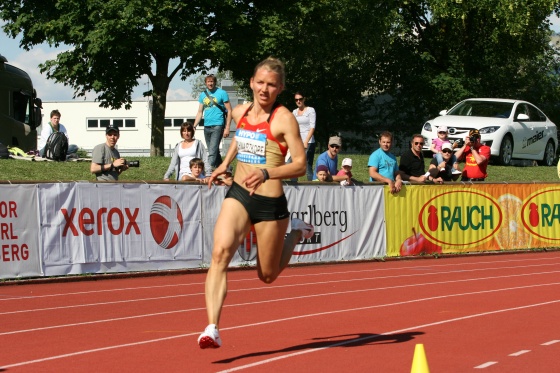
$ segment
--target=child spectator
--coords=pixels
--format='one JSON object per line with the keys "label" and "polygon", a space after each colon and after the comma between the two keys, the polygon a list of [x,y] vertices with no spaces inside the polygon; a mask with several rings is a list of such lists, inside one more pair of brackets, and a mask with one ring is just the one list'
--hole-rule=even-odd
{"label": "child spectator", "polygon": [[204,182],[205,180],[205,176],[203,172],[204,168],[204,162],[202,159],[198,158],[195,158],[191,159],[189,164],[191,172],[191,174],[185,174],[183,175],[181,180],[184,181],[197,181]]}
{"label": "child spectator", "polygon": [[313,181],[327,182],[329,175],[329,171],[327,166],[325,165],[318,165],[316,171],[317,179],[316,179]]}
{"label": "child spectator", "polygon": [[[442,148],[443,144],[451,144],[448,138],[448,131],[446,126],[440,126],[437,130],[437,137],[433,139],[430,149],[434,154],[434,158],[436,158],[438,165],[445,161],[444,160],[442,154]],[[461,171],[454,167],[452,170],[452,175],[460,175]],[[457,160],[456,156],[453,154],[451,159],[452,164],[456,164]],[[441,171],[445,171],[444,167]]]}
{"label": "child spectator", "polygon": [[352,179],[352,175],[351,171],[352,167],[352,159],[350,158],[344,158],[342,162],[342,168],[337,174],[337,176],[344,176],[347,178],[344,180],[340,181],[341,186],[346,186],[353,185]]}

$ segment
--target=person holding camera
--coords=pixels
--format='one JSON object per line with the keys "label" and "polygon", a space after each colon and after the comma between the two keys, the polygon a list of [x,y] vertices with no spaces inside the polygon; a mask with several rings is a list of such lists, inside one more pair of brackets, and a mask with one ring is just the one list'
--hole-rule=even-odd
{"label": "person holding camera", "polygon": [[465,165],[463,169],[461,181],[484,181],[488,175],[486,171],[490,158],[491,152],[491,148],[481,143],[481,136],[477,128],[469,131],[469,136],[465,138],[465,141],[461,148],[458,149],[455,154],[457,159],[461,161],[465,160]]}
{"label": "person holding camera", "polygon": [[125,159],[121,158],[119,152],[115,147],[120,135],[119,127],[110,123],[106,129],[106,142],[95,146],[92,153],[92,162],[90,168],[91,173],[95,174],[98,181],[117,181],[121,172],[126,171],[129,167]]}

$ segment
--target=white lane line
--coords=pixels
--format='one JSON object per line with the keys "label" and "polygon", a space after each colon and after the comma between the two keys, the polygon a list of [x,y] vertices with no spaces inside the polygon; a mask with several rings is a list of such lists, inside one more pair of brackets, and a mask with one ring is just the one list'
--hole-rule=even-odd
{"label": "white lane line", "polygon": [[[560,299],[552,301],[510,308],[492,311],[439,321],[437,322],[414,326],[403,329],[388,332],[372,336],[349,340],[332,344],[324,347],[306,350],[295,353],[285,355],[255,363],[230,369],[223,372],[240,370],[254,366],[261,365],[274,361],[308,353],[320,351],[328,348],[346,345],[375,339],[385,335],[389,335],[399,333],[460,321],[495,314],[541,306],[558,303],[560,303]],[[137,342],[123,344],[82,351],[16,363],[4,366],[0,366],[0,370],[53,360],[65,358],[91,353],[157,342],[165,341],[178,338],[191,336],[200,334],[198,332]],[[419,302],[430,298],[404,302],[400,302],[389,304],[338,310],[306,315],[302,315],[250,324],[241,325],[225,328],[220,328],[221,331],[247,328],[248,327],[265,325],[305,318],[329,315],[347,312],[352,312],[408,303]],[[435,298],[444,298],[450,296],[434,297]]]}
{"label": "white lane line", "polygon": [[[420,268],[430,268],[435,269],[443,267],[443,268],[456,267],[468,265],[493,264],[497,263],[520,262],[534,261],[547,260],[552,260],[557,258],[534,258],[536,259],[495,261],[488,261],[468,263],[461,263],[441,264],[428,266],[380,268],[364,270],[352,271],[325,272],[310,274],[298,274],[292,275],[286,274],[281,277],[285,279],[318,276],[330,276],[334,275],[379,272]],[[35,299],[89,294],[152,289],[187,286],[204,285],[204,281],[196,283],[157,285],[98,290],[64,293],[60,293],[40,295],[26,296],[21,295],[8,298],[0,298],[0,301],[9,301]],[[442,274],[492,270],[505,269],[511,269],[547,266],[556,266],[560,263],[544,263],[542,264],[526,265],[506,267],[500,267],[473,269],[443,272],[433,272],[430,274]],[[249,278],[235,279],[227,280],[231,283],[253,281],[261,281],[253,276]],[[428,274],[405,274],[383,277],[377,279],[407,277],[421,275],[430,275]],[[267,290],[271,287],[265,287]],[[45,284],[37,284],[42,286]],[[411,260],[410,263],[415,262]]]}
{"label": "white lane line", "polygon": [[498,363],[499,362],[490,361],[485,363],[474,367],[474,369],[483,369],[489,367]]}
{"label": "white lane line", "polygon": [[[158,297],[143,298],[83,304],[58,306],[59,307],[37,308],[3,312],[0,312],[0,315],[4,315],[34,312],[38,312],[65,309],[107,305],[147,301],[151,301],[203,295],[205,293],[190,293]],[[556,271],[522,274],[486,277],[479,277],[468,279],[435,282],[411,284],[379,288],[372,288],[341,292],[348,293],[369,291],[388,290],[410,287],[429,286],[441,284],[465,282],[489,280],[493,280],[503,278],[524,277],[529,276],[544,275],[556,273],[560,273],[560,270]],[[252,292],[260,290],[267,290],[285,288],[298,287],[314,285],[322,285],[334,283],[368,281],[380,279],[378,276],[374,278],[365,278],[344,280],[313,282],[315,283],[307,283],[283,285],[264,287],[250,288],[234,289],[228,290],[228,293],[239,292]],[[338,294],[340,293],[328,293],[324,294],[315,294],[311,296],[321,296]],[[387,280],[391,276],[382,278]],[[423,276],[427,274],[419,274],[419,276]]]}
{"label": "white lane line", "polygon": [[520,351],[507,355],[509,356],[516,357],[527,353],[531,351],[532,350],[520,350]]}
{"label": "white lane line", "polygon": [[[176,313],[198,311],[206,309],[204,308],[194,308],[147,314],[99,320],[77,323],[57,325],[28,329],[5,332],[0,333],[0,336],[53,329],[93,324],[99,323],[110,322],[147,317],[164,315]],[[433,284],[413,284],[382,288],[366,289],[362,289],[354,291],[344,291],[327,293],[285,298],[278,298],[261,301],[240,303],[228,305],[224,305],[224,307],[234,307],[263,304],[270,303],[303,299],[327,296],[336,295],[346,295],[352,293],[357,293],[371,291],[400,288],[433,285]],[[516,287],[487,290],[482,291],[452,294],[448,294],[394,303],[383,305],[368,306],[363,309],[375,308],[403,304],[414,303],[424,301],[453,297],[484,294],[497,292],[532,288],[536,288],[544,286],[553,286],[560,285],[560,281],[556,283],[527,285]],[[456,283],[457,281],[445,281]],[[355,310],[360,310],[360,307]]]}
{"label": "white lane line", "polygon": [[552,345],[556,343],[560,342],[560,340],[551,340],[553,341],[546,342],[541,344],[541,345],[546,346]]}

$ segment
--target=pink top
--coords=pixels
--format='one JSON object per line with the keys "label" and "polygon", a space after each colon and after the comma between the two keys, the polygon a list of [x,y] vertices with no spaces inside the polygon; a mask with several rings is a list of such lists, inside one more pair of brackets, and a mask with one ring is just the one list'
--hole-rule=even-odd
{"label": "pink top", "polygon": [[443,140],[438,137],[437,137],[432,140],[432,144],[436,145],[435,146],[435,150],[438,150],[436,151],[441,152],[442,148],[442,145],[445,143],[450,143],[450,141],[448,140]]}

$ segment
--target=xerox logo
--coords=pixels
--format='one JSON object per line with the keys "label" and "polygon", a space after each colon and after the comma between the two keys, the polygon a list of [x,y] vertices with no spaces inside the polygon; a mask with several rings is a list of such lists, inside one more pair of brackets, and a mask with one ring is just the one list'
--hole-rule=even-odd
{"label": "xerox logo", "polygon": [[153,238],[158,244],[160,246],[165,249],[171,249],[178,243],[183,227],[183,219],[181,211],[176,201],[168,196],[161,196],[155,200],[151,208],[150,215],[150,226]]}
{"label": "xerox logo", "polygon": [[109,209],[103,207],[94,212],[91,208],[84,208],[78,211],[75,207],[69,210],[64,208],[60,209],[65,221],[62,237],[66,237],[69,233],[74,236],[78,236],[78,230],[86,236],[90,236],[96,234],[101,236],[106,229],[112,234],[115,235],[123,234],[128,235],[133,231],[140,236],[140,230],[136,221],[139,212],[139,208],[131,209],[127,208],[121,209],[116,207]]}

